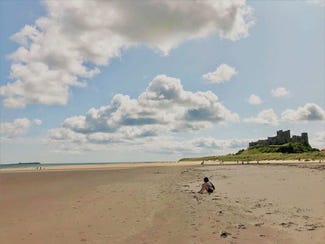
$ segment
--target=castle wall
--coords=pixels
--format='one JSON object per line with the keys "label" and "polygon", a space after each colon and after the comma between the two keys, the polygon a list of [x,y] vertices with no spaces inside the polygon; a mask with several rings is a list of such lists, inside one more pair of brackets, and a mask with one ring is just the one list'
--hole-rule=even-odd
{"label": "castle wall", "polygon": [[291,138],[290,134],[290,130],[285,131],[279,130],[278,132],[277,130],[277,135],[274,137],[269,137],[265,140],[259,140],[255,142],[251,142],[249,143],[249,147],[258,146],[278,145],[282,145],[291,142],[297,142],[302,143],[306,145],[309,145],[308,138],[308,134],[306,133],[302,133],[301,136],[293,135]]}
{"label": "castle wall", "polygon": [[277,131],[277,137],[276,135],[275,145],[279,145],[284,144],[290,142],[290,130],[285,131],[279,130],[281,131]]}
{"label": "castle wall", "polygon": [[294,136],[291,138],[291,142],[298,142],[308,146],[309,145],[308,138],[308,134],[306,133],[302,133],[301,136]]}

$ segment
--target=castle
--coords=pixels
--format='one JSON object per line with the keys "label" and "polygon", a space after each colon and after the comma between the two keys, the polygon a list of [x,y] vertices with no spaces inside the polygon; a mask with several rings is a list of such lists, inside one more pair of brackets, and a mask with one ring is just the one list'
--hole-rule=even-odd
{"label": "castle", "polygon": [[303,144],[307,146],[309,146],[308,138],[308,134],[306,133],[302,133],[301,136],[293,135],[291,138],[290,134],[290,130],[285,131],[279,130],[278,132],[277,130],[277,135],[274,137],[269,137],[265,140],[259,140],[255,142],[251,142],[249,143],[249,147],[260,146],[278,145],[282,145],[291,142],[298,142]]}

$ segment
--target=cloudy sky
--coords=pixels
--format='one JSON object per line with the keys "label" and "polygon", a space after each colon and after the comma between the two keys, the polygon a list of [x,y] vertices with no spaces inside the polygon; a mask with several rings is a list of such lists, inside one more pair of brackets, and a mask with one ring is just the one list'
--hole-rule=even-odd
{"label": "cloudy sky", "polygon": [[311,146],[325,149],[325,4],[324,0],[278,1],[246,1],[242,0],[212,1],[117,1],[87,0],[63,1],[1,0],[0,5],[0,163],[39,161],[51,163],[76,162],[98,162],[176,160],[182,157],[213,155],[232,153],[247,147],[249,141],[260,139],[275,135],[276,131],[290,129],[293,135],[308,132]]}

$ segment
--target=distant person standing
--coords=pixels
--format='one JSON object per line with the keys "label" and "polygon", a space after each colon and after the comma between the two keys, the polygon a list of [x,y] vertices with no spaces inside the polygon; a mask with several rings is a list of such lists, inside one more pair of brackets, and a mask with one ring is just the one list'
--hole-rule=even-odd
{"label": "distant person standing", "polygon": [[205,177],[204,179],[204,183],[202,185],[201,189],[198,193],[202,194],[205,190],[206,191],[210,194],[213,193],[214,189],[215,191],[215,187],[212,182],[209,181],[208,177]]}

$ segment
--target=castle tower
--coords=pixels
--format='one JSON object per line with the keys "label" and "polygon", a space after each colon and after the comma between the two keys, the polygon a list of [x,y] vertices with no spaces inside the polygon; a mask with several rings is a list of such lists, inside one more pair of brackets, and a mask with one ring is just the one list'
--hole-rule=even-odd
{"label": "castle tower", "polygon": [[272,144],[281,145],[287,143],[290,141],[290,130],[284,131],[281,130],[277,131],[277,136],[275,138],[275,143]]}
{"label": "castle tower", "polygon": [[302,143],[308,146],[309,146],[308,135],[309,134],[305,132],[301,134]]}

